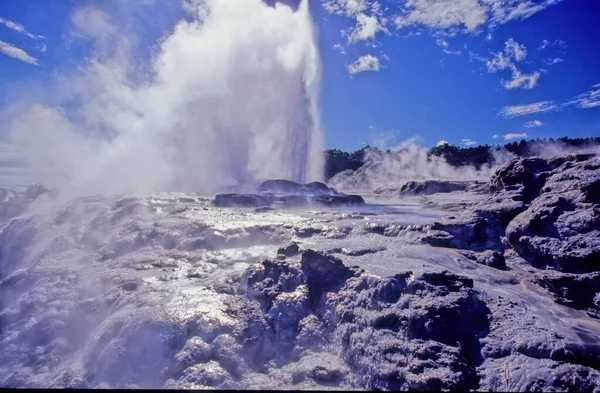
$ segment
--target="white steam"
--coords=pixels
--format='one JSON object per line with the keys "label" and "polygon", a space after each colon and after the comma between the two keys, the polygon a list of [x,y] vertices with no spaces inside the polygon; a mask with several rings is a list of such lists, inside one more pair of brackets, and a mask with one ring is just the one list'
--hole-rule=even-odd
{"label": "white steam", "polygon": [[487,181],[493,172],[493,168],[484,166],[479,169],[471,166],[455,167],[447,163],[444,158],[436,156],[427,157],[428,149],[418,145],[414,137],[403,142],[398,146],[392,149],[390,153],[376,149],[366,149],[364,159],[365,164],[356,171],[344,171],[334,176],[329,182],[331,186],[348,191],[372,191],[378,188],[400,186],[409,181],[434,180],[458,180]]}
{"label": "white steam", "polygon": [[[116,37],[123,33],[112,27],[110,19],[86,9],[89,20],[102,20],[110,27],[95,35],[95,55],[73,75],[61,75],[56,93],[58,100],[51,105],[34,103],[26,106],[10,123],[11,140],[22,149],[31,168],[43,182],[71,194],[177,191],[188,192],[212,192],[231,185],[251,183],[263,178],[285,178],[301,182],[320,179],[322,175],[321,149],[322,141],[317,103],[320,67],[314,29],[306,0],[302,0],[297,9],[280,3],[270,6],[260,0],[204,0],[184,3],[193,18],[178,22],[172,31],[161,39],[149,65],[136,64],[129,54],[134,39]],[[139,73],[139,69],[149,69],[148,76]],[[112,41],[105,36],[113,33]]]}

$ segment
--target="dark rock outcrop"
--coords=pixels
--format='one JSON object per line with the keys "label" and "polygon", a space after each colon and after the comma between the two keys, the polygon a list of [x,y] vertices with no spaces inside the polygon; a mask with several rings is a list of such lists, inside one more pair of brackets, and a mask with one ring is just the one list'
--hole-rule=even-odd
{"label": "dark rock outcrop", "polygon": [[[471,279],[446,272],[437,273],[429,272],[415,278],[411,272],[405,272],[383,279],[346,266],[339,259],[311,250],[303,252],[301,264],[297,266],[277,261],[265,261],[248,269],[240,282],[239,292],[260,303],[265,318],[274,329],[278,344],[290,349],[289,353],[300,357],[302,352],[329,343],[341,346],[343,359],[356,374],[355,378],[359,386],[371,389],[410,390],[453,390],[478,388],[478,377],[475,368],[481,361],[479,338],[489,330],[488,309],[472,289],[473,283]],[[318,378],[339,380],[341,375],[319,372]]]}
{"label": "dark rock outcrop", "polygon": [[473,182],[450,181],[434,180],[429,180],[425,181],[410,181],[402,186],[399,192],[400,195],[428,195],[438,193],[447,193],[457,191],[466,191],[472,186]]}
{"label": "dark rock outcrop", "polygon": [[495,268],[500,269],[504,269],[506,266],[506,262],[503,254],[496,251],[488,250],[481,252],[475,252],[468,250],[460,250],[460,253],[464,256],[481,264]]}
{"label": "dark rock outcrop", "polygon": [[425,241],[434,246],[447,246],[463,249],[463,255],[490,266],[503,267],[503,259],[493,253],[511,249],[533,267],[554,271],[536,278],[535,282],[552,292],[558,302],[573,307],[599,311],[600,307],[597,300],[600,296],[599,279],[597,273],[600,269],[600,157],[592,154],[572,154],[547,158],[516,159],[498,168],[490,181],[491,194],[487,200],[460,214],[443,218],[434,224]]}
{"label": "dark rock outcrop", "polygon": [[219,194],[215,196],[214,204],[219,207],[252,207],[256,208],[269,206],[273,201],[273,199],[266,196],[254,194],[242,194],[230,193],[228,194]]}
{"label": "dark rock outcrop", "polygon": [[279,180],[268,180],[262,183],[258,188],[259,194],[240,194],[232,193],[215,195],[214,204],[219,207],[244,207],[265,208],[273,206],[292,207],[301,207],[313,204],[323,206],[347,206],[365,204],[364,199],[358,195],[349,195],[340,193],[320,182],[313,182],[303,185],[291,181],[278,179]]}

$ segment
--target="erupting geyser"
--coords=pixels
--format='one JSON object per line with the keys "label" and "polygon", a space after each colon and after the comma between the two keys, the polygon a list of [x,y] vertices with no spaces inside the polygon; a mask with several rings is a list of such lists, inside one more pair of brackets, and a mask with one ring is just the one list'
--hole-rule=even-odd
{"label": "erupting geyser", "polygon": [[251,183],[264,178],[282,178],[303,182],[322,179],[320,126],[317,103],[320,67],[314,29],[306,0],[295,7],[276,2],[268,4],[260,0],[191,0],[184,3],[192,18],[178,22],[172,31],[161,39],[155,55],[151,59],[148,73],[141,76],[139,70],[144,68],[130,58],[131,40],[116,29],[110,45],[104,45],[107,37],[90,37],[102,50],[96,50],[87,65],[74,74],[59,79],[59,102],[27,104],[11,125],[13,141],[22,147],[31,167],[43,182],[71,194],[173,191],[194,192],[214,192],[228,186]]}

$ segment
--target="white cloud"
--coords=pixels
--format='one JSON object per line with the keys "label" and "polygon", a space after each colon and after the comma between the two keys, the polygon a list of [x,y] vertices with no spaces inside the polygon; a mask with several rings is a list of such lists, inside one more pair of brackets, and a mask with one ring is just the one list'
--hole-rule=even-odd
{"label": "white cloud", "polygon": [[462,145],[469,146],[477,145],[479,143],[470,139],[462,139],[461,142]]}
{"label": "white cloud", "polygon": [[489,59],[486,59],[480,56],[474,55],[474,58],[481,61],[485,61],[489,73],[492,73],[509,68],[514,70],[516,67],[513,61],[518,62],[524,60],[527,55],[527,51],[525,46],[516,42],[513,38],[509,38],[505,43],[503,51],[495,53],[492,53],[493,57]]}
{"label": "white cloud", "polygon": [[565,105],[573,105],[583,109],[587,109],[591,108],[600,107],[600,84],[595,84],[591,89],[584,93],[576,96],[567,102]]}
{"label": "white cloud", "polygon": [[355,62],[349,65],[348,68],[349,73],[353,75],[359,73],[367,71],[379,71],[381,67],[379,59],[377,57],[370,54],[368,54],[358,58]]}
{"label": "white cloud", "polygon": [[437,39],[436,40],[436,44],[442,48],[446,49],[449,47],[449,43],[446,40],[439,38]]}
{"label": "white cloud", "polygon": [[8,28],[13,30],[30,38],[36,40],[40,39],[44,39],[45,37],[39,35],[35,35],[29,32],[24,26],[20,24],[0,17],[0,24],[4,25]]}
{"label": "white cloud", "polygon": [[[595,84],[586,92],[578,95],[562,103],[558,104],[554,103],[554,101],[543,101],[526,105],[508,106],[504,107],[499,111],[499,115],[510,118],[514,117],[559,110],[570,106],[574,106],[578,108],[585,109],[600,107],[600,84]],[[526,123],[526,127],[542,126],[542,122],[538,120]]]}
{"label": "white cloud", "polygon": [[359,13],[356,17],[356,26],[350,30],[349,35],[349,41],[352,42],[373,39],[379,31],[387,32],[387,29],[382,25],[378,21],[377,17],[373,16],[369,16],[363,13]]}
{"label": "white cloud", "polygon": [[438,146],[448,145],[450,143],[446,140],[441,140],[435,145]]}
{"label": "white cloud", "polygon": [[[355,26],[347,36],[351,40],[361,36],[372,38],[380,31],[387,32],[392,25],[399,29],[410,26],[424,26],[432,29],[443,30],[449,30],[452,34],[462,30],[467,33],[474,33],[481,27],[487,26],[492,28],[516,19],[525,19],[553,4],[560,2],[561,0],[417,0],[402,0],[385,4],[385,13],[392,16],[386,17],[378,0],[321,0],[326,12],[354,20]],[[366,18],[373,18],[366,23]],[[363,31],[366,26],[370,27]]]}
{"label": "white cloud", "polygon": [[494,139],[495,139],[499,138],[499,135],[497,134],[495,134],[491,137]]}
{"label": "white cloud", "polygon": [[445,40],[441,38],[437,38],[439,39],[436,39],[436,43],[442,50],[445,54],[454,55],[458,55],[462,53],[461,50],[453,50],[449,49],[449,43]]}
{"label": "white cloud", "polygon": [[540,44],[537,49],[539,50],[543,50],[549,47],[556,46],[563,49],[567,47],[567,42],[563,40],[559,39],[554,40],[556,41],[551,42],[548,40],[544,39]]}
{"label": "white cloud", "polygon": [[481,3],[477,0],[407,0],[404,5],[402,12],[395,20],[396,25],[400,28],[412,25],[424,25],[431,28],[444,29],[455,27],[464,26],[468,31],[472,31],[487,21],[488,17],[487,13],[488,9]]}
{"label": "white cloud", "polygon": [[346,54],[345,49],[341,44],[336,44],[332,47],[335,49],[339,50],[342,55],[345,55]]}
{"label": "white cloud", "polygon": [[445,54],[454,55],[460,55],[462,53],[461,50],[452,50],[442,49],[442,50]]}
{"label": "white cloud", "polygon": [[564,59],[560,58],[554,58],[546,61],[546,64],[550,65],[554,65],[559,63],[564,62]]}
{"label": "white cloud", "polygon": [[77,9],[71,16],[71,22],[73,26],[72,34],[75,36],[88,38],[99,39],[106,38],[113,35],[117,32],[117,27],[112,22],[110,16],[103,11],[91,5],[87,5]]}
{"label": "white cloud", "polygon": [[510,69],[512,73],[511,80],[506,80],[502,79],[501,83],[504,88],[509,89],[522,88],[531,89],[535,87],[541,75],[539,71],[528,74],[522,73],[517,67],[515,63],[520,62],[526,58],[527,54],[527,50],[525,46],[516,42],[513,38],[509,38],[505,43],[503,51],[492,54],[492,58],[485,58],[476,54],[470,53],[471,58],[485,63],[489,73],[495,73],[501,70]]}
{"label": "white cloud", "polygon": [[553,111],[559,109],[559,105],[555,105],[553,101],[544,101],[525,105],[508,106],[504,107],[500,110],[499,114],[504,117],[514,117],[538,113]]}
{"label": "white cloud", "polygon": [[528,135],[525,133],[508,133],[503,136],[504,139],[507,140],[522,139],[527,138]]}
{"label": "white cloud", "polygon": [[513,74],[512,75],[512,79],[507,81],[502,80],[502,85],[507,89],[512,89],[520,87],[528,89],[531,89],[535,87],[540,76],[540,72],[539,71],[529,74],[524,74],[519,71],[514,67],[512,67]]}
{"label": "white cloud", "polygon": [[546,48],[550,45],[550,42],[548,40],[544,39],[540,44],[540,47],[539,45],[538,50],[542,50]]}
{"label": "white cloud", "polygon": [[515,61],[519,62],[525,59],[527,55],[527,51],[525,45],[517,43],[513,38],[509,38],[505,43],[505,52],[508,56],[513,58]]}
{"label": "white cloud", "polygon": [[524,127],[529,128],[539,127],[543,125],[543,123],[539,120],[532,120],[534,121],[529,121],[525,123]]}
{"label": "white cloud", "polygon": [[27,63],[35,65],[38,65],[38,60],[29,55],[25,50],[21,49],[3,41],[0,41],[0,52],[8,56]]}

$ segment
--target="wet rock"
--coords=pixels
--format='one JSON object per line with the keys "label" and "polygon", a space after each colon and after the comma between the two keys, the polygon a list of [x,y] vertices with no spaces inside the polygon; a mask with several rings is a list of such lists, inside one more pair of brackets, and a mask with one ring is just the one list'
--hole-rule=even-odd
{"label": "wet rock", "polygon": [[287,207],[301,207],[314,204],[324,206],[344,206],[361,204],[365,203],[363,198],[358,195],[348,195],[340,193],[322,183],[314,182],[303,185],[287,180],[267,180],[258,187],[259,194],[239,194],[235,193],[221,194],[216,195],[214,202],[215,205],[221,207],[254,207],[259,211],[264,211],[273,205]]}
{"label": "wet rock", "polygon": [[277,261],[265,260],[260,264],[254,265],[248,268],[244,273],[240,281],[239,293],[244,294],[251,299],[255,299],[259,301],[264,311],[268,312],[273,304],[273,300],[282,292],[294,292],[298,286],[304,284],[305,280],[304,276],[301,270],[296,267],[291,265],[284,261]]}
{"label": "wet rock", "polygon": [[262,193],[271,193],[277,195],[284,194],[307,195],[312,195],[333,194],[337,193],[335,190],[320,182],[313,182],[306,184],[300,184],[292,181],[280,179],[275,179],[273,180],[267,180],[260,185],[257,190]]}
{"label": "wet rock", "polygon": [[280,247],[277,251],[277,255],[283,255],[287,257],[297,256],[300,252],[300,248],[298,244],[294,242],[293,242],[288,245],[284,247]]}
{"label": "wet rock", "polygon": [[[500,167],[490,179],[490,190],[494,192],[487,200],[463,213],[443,218],[434,224],[429,234],[424,237],[425,242],[435,246],[447,246],[481,252],[486,250],[501,251],[507,246],[513,249],[529,263],[538,268],[550,267],[564,272],[583,273],[600,270],[600,214],[600,206],[596,201],[596,190],[600,181],[600,157],[587,154],[575,154],[548,158],[516,159]],[[499,267],[502,262],[496,257]]]}
{"label": "wet rock", "polygon": [[350,269],[345,266],[341,260],[332,256],[312,250],[307,250],[303,252],[301,262],[301,268],[305,275],[310,297],[312,301],[317,301],[323,293],[340,286],[349,278],[354,274]]}
{"label": "wet rock", "polygon": [[468,250],[460,250],[459,253],[464,256],[478,263],[498,269],[504,269],[506,266],[506,262],[503,254],[499,252],[491,250],[487,250],[482,252],[475,252]]}
{"label": "wet rock", "polygon": [[528,208],[513,219],[506,228],[506,234],[509,245],[531,264],[541,267],[551,266],[558,270],[566,272],[588,272],[600,270],[600,266],[597,262],[600,257],[600,205],[591,201],[596,197],[590,194],[593,190],[593,184],[600,181],[600,172],[594,169],[600,162],[600,157],[595,156],[585,161],[568,161],[548,174],[544,187],[540,191],[539,196],[532,201]]}
{"label": "wet rock", "polygon": [[[361,386],[371,389],[419,389],[423,390],[470,389],[476,388],[478,379],[473,367],[480,362],[479,339],[488,329],[488,309],[472,289],[473,282],[470,278],[446,272],[428,272],[416,277],[409,271],[383,279],[347,267],[337,258],[311,250],[303,252],[299,271],[305,278],[306,284],[297,286],[293,291],[281,292],[274,297],[271,308],[263,315],[276,330],[290,335],[276,339],[281,349],[295,341],[294,353],[301,357],[303,352],[318,349],[325,343],[332,343],[342,348],[342,357],[353,370],[358,370],[355,378]],[[310,369],[296,370],[292,378],[295,383],[310,379],[322,384],[339,384],[346,376],[346,371],[313,365]],[[249,267],[248,277],[261,277],[265,282],[254,287],[272,288],[274,274],[264,274],[264,265]],[[285,267],[281,264],[273,264],[282,274]]]}
{"label": "wet rock", "polygon": [[266,196],[253,194],[239,194],[231,193],[229,194],[217,194],[214,200],[214,204],[219,207],[255,207],[255,208],[267,206],[271,204],[272,200]]}
{"label": "wet rock", "polygon": [[428,195],[438,193],[448,193],[456,191],[465,191],[469,189],[472,183],[472,182],[449,181],[435,180],[428,180],[426,181],[410,181],[403,185],[399,191],[399,195]]}
{"label": "wet rock", "polygon": [[534,280],[537,284],[547,289],[554,294],[556,302],[578,309],[589,309],[593,316],[597,316],[597,311],[600,311],[600,273],[576,274],[563,273],[555,271],[544,271],[546,272],[537,274]]}
{"label": "wet rock", "polygon": [[310,201],[316,203],[327,206],[338,206],[357,205],[361,205],[365,203],[363,197],[359,195],[334,194],[332,195],[320,195],[310,198]]}

